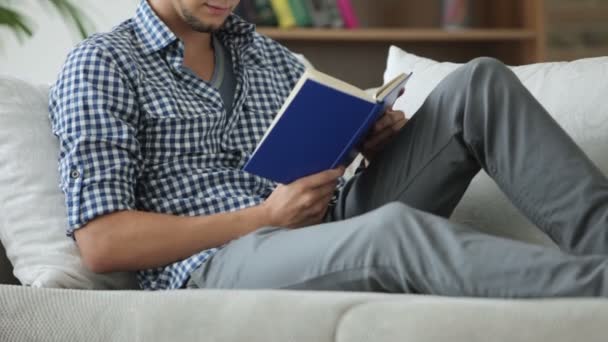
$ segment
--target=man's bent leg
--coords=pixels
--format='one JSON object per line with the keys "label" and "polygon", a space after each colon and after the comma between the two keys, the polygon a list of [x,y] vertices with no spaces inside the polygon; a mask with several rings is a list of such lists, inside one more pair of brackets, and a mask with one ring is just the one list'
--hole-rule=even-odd
{"label": "man's bent leg", "polygon": [[540,228],[547,233],[567,251],[579,254],[608,254],[608,180],[534,98],[510,70],[498,61],[484,58],[475,60],[451,74],[435,89],[418,112],[393,141],[371,164],[369,168],[348,182],[333,212],[333,221],[358,215],[392,201],[400,201],[413,207],[445,217],[449,217],[475,174],[482,168],[492,177],[517,207],[521,210]]}
{"label": "man's bent leg", "polygon": [[442,218],[413,209],[399,202],[395,202],[358,217],[296,230],[278,229],[262,229],[230,243],[192,274],[188,288],[337,290],[348,291],[378,291],[396,293],[417,293],[458,296],[506,297],[593,296],[608,296],[608,258],[599,256],[573,256],[554,249],[486,235],[460,225],[456,225]]}

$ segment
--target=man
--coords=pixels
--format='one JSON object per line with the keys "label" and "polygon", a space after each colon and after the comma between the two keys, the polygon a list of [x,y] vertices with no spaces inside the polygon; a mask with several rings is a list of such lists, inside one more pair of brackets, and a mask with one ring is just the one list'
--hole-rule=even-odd
{"label": "man", "polygon": [[[406,124],[403,113],[388,110],[361,147],[372,164],[342,185],[343,168],[315,174],[290,184],[278,185],[240,170],[305,68],[286,48],[254,32],[254,27],[231,14],[239,0],[143,0],[135,17],[107,33],[88,38],[71,53],[50,95],[52,127],[61,142],[60,168],[70,224],[68,233],[76,239],[86,265],[95,272],[136,271],[143,289],[208,288],[261,288],[375,291],[499,297],[608,296],[608,181],[505,66],[492,59],[477,59],[452,74],[437,87],[413,119]],[[486,235],[447,220],[475,174],[482,168],[491,175],[515,204],[562,247],[558,250]]]}

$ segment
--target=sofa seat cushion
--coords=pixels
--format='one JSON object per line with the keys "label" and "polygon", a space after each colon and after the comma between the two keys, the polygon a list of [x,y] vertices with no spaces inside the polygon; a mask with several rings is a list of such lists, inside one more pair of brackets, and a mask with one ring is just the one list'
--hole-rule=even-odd
{"label": "sofa seat cushion", "polygon": [[454,341],[479,342],[494,341],[522,342],[535,341],[573,341],[598,342],[606,340],[605,321],[599,317],[608,317],[608,300],[581,299],[573,300],[566,299],[541,301],[537,300],[521,300],[515,301],[444,298],[443,297],[403,297],[392,301],[382,300],[371,300],[353,307],[343,315],[335,341],[346,342],[389,341],[412,341],[421,342]]}
{"label": "sofa seat cushion", "polygon": [[152,293],[139,291],[79,291],[55,289],[34,289],[11,286],[0,286],[0,341],[197,341],[232,341],[265,342],[269,341],[316,342],[450,341],[485,342],[542,341],[563,342],[580,341],[606,341],[605,321],[600,317],[608,317],[608,299],[599,299],[511,301],[365,293],[290,291],[252,291],[184,290]]}

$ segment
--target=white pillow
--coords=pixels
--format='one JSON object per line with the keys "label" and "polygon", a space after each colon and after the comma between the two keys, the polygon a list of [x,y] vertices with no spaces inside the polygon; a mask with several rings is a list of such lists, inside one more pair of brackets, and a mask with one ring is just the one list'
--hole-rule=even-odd
{"label": "white pillow", "polygon": [[[608,91],[608,57],[600,57],[568,62],[534,64],[512,68],[523,83],[579,145],[604,173],[608,175]],[[452,219],[488,233],[531,242],[552,245],[551,241],[516,210],[491,179],[483,171],[473,181],[466,194],[454,213]],[[390,50],[384,80],[389,80],[401,72],[415,72],[408,85],[406,92],[395,104],[395,109],[402,110],[409,116],[415,114],[431,92],[443,78],[462,65],[451,63],[441,63],[411,54],[393,46]]]}
{"label": "white pillow", "polygon": [[60,190],[57,162],[58,158],[58,140],[52,135],[48,114],[48,86],[34,86],[16,79],[0,76],[0,239],[14,268],[14,274],[22,284],[37,287],[49,287],[91,289],[113,289],[136,288],[135,276],[131,273],[122,273],[103,275],[95,274],[84,268],[75,242],[66,236],[67,220],[63,194]]}
{"label": "white pillow", "polygon": [[[603,139],[606,135],[606,130],[597,129],[608,122],[608,102],[606,98],[608,91],[608,57],[597,57],[568,62],[543,63],[514,67],[512,69],[530,91],[545,107],[558,122],[577,140],[582,136],[586,139]],[[395,46],[391,46],[389,53],[384,79],[388,81],[402,72],[415,72],[408,84],[406,94],[395,103],[395,109],[402,110],[409,116],[414,115],[434,88],[450,73],[462,65],[453,63],[442,63],[408,53]]]}

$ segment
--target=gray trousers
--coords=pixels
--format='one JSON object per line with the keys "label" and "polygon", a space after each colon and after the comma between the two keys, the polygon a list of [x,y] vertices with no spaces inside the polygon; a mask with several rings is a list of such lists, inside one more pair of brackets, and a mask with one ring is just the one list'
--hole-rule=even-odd
{"label": "gray trousers", "polygon": [[[325,223],[296,230],[273,227],[264,228],[231,242],[192,274],[188,288],[336,290],[493,297],[608,296],[608,180],[539,104],[509,69],[495,60],[483,58],[473,61],[451,74],[436,88],[422,107],[388,147],[363,171],[348,182]],[[561,249],[548,248],[485,234],[447,220],[473,178],[483,168],[521,211],[558,243]]]}

